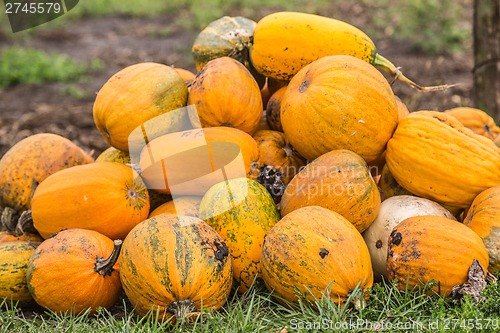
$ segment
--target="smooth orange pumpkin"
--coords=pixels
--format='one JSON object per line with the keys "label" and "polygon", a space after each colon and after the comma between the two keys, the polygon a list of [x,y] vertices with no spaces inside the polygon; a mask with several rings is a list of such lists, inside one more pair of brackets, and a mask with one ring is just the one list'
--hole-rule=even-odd
{"label": "smooth orange pumpkin", "polygon": [[328,296],[336,303],[344,303],[352,291],[357,287],[364,291],[373,285],[373,275],[369,251],[360,234],[352,224],[340,215],[324,208],[315,206],[301,208],[292,212],[280,220],[271,230],[265,240],[261,255],[262,275],[269,290],[279,297],[291,302],[298,302],[297,290],[309,300],[320,299],[324,296]]}
{"label": "smooth orange pumpkin", "polygon": [[458,107],[450,109],[444,111],[445,113],[453,115],[457,119],[466,127],[470,129],[475,133],[486,137],[493,140],[500,132],[500,130],[495,123],[494,119],[485,112],[479,109],[470,107]]}
{"label": "smooth orange pumpkin", "polygon": [[[211,61],[198,73],[193,81],[190,89],[188,103],[195,106],[202,127],[227,126],[237,128],[247,133],[252,134],[256,131],[262,115],[263,105],[259,86],[248,70],[239,62],[229,57],[221,57]],[[195,119],[191,121],[195,124]]]}
{"label": "smooth orange pumpkin", "polygon": [[36,302],[43,307],[58,313],[69,313],[78,314],[87,310],[92,314],[100,307],[109,309],[114,305],[122,291],[120,280],[118,259],[122,241],[114,241],[99,233],[91,230],[77,229],[69,229],[60,232],[38,246],[31,257],[27,266],[26,277],[29,290]]}
{"label": "smooth orange pumpkin", "polygon": [[149,218],[162,214],[171,214],[184,216],[188,216],[199,217],[198,213],[200,204],[202,197],[194,196],[180,196],[161,205],[154,210],[150,213]]}
{"label": "smooth orange pumpkin", "polygon": [[311,63],[299,71],[291,80],[282,99],[280,116],[284,132],[292,145],[300,154],[309,160],[313,160],[323,154],[336,149],[346,149],[355,152],[368,162],[375,160],[382,154],[398,123],[398,115],[395,98],[392,89],[383,75],[368,63],[352,56],[337,55],[324,57]]}
{"label": "smooth orange pumpkin", "polygon": [[34,226],[45,239],[63,229],[76,228],[95,230],[112,239],[123,239],[136,224],[147,218],[149,211],[149,199],[148,192],[143,182],[134,170],[119,163],[107,162],[96,162],[91,164],[73,167],[56,173],[50,176],[39,185],[33,197],[32,204],[32,215]]}
{"label": "smooth orange pumpkin", "polygon": [[398,120],[400,120],[404,118],[410,114],[410,112],[407,107],[403,102],[398,96],[395,96],[396,100],[396,105],[398,113]]}
{"label": "smooth orange pumpkin", "polygon": [[282,217],[295,210],[307,206],[320,206],[337,212],[349,221],[362,233],[375,219],[380,208],[381,200],[378,189],[363,159],[354,152],[346,150],[335,150],[321,156],[309,164],[296,175],[288,185],[283,196],[280,204]]}

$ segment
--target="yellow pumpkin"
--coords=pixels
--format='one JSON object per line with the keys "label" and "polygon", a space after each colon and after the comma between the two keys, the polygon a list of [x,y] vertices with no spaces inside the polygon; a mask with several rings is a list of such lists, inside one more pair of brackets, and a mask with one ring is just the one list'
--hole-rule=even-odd
{"label": "yellow pumpkin", "polygon": [[149,218],[162,214],[171,214],[185,216],[189,216],[198,217],[199,206],[201,201],[202,197],[192,196],[181,196],[166,202],[158,207],[150,213]]}
{"label": "yellow pumpkin", "polygon": [[97,157],[95,161],[98,162],[114,162],[124,164],[130,164],[131,162],[130,156],[128,152],[117,149],[113,147],[109,147],[109,148],[105,150]]}
{"label": "yellow pumpkin", "polygon": [[479,109],[470,107],[458,107],[450,109],[444,111],[445,113],[453,115],[457,119],[466,127],[470,129],[475,133],[486,137],[493,140],[500,132],[500,128],[496,126],[494,119],[485,112]]}

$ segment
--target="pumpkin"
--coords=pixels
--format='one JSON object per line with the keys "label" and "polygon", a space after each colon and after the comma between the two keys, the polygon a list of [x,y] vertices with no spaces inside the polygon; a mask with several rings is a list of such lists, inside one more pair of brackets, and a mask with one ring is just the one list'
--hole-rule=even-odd
{"label": "pumpkin", "polygon": [[395,96],[396,102],[396,106],[398,113],[398,120],[400,120],[404,118],[410,114],[410,112],[407,107],[401,99],[397,96]]}
{"label": "pumpkin", "polygon": [[98,162],[114,162],[124,164],[130,164],[131,162],[130,156],[128,152],[117,149],[113,147],[110,147],[105,150],[97,157],[95,161]]}
{"label": "pumpkin", "polygon": [[195,77],[196,75],[192,72],[191,71],[186,69],[173,67],[174,69],[181,77],[188,86],[190,86],[192,81]]}
{"label": "pumpkin", "polygon": [[[247,133],[252,134],[256,131],[261,119],[263,108],[261,95],[259,86],[248,70],[239,62],[229,57],[222,57],[210,61],[206,66],[202,68],[193,81],[190,90],[188,103],[195,106],[202,127],[227,126],[237,128]],[[191,119],[193,123],[199,121]]]}
{"label": "pumpkin", "polygon": [[406,195],[400,195],[391,197],[382,202],[379,213],[374,221],[362,234],[370,252],[371,259],[375,280],[381,280],[382,276],[387,281],[386,261],[387,257],[388,239],[394,227],[407,218],[415,216],[429,215],[442,216],[454,220],[456,219],[450,212],[437,203],[427,199]]}
{"label": "pumpkin", "polygon": [[349,221],[362,233],[375,219],[379,211],[381,200],[378,189],[363,159],[354,152],[346,150],[335,150],[321,156],[309,164],[296,175],[288,185],[280,203],[281,213],[284,216],[295,210],[305,206],[320,206],[337,212]]}
{"label": "pumpkin", "polygon": [[475,198],[464,219],[463,224],[469,227],[481,237],[485,245],[489,255],[489,271],[494,272],[500,270],[500,249],[498,245],[500,241],[500,186],[495,186],[482,192]]}
{"label": "pumpkin", "polygon": [[212,127],[201,129],[197,129],[164,135],[150,142],[140,155],[140,164],[141,176],[150,189],[154,189],[160,192],[172,194],[176,196],[185,195],[197,195],[201,196],[213,185],[228,178],[249,177],[256,178],[258,173],[257,164],[259,153],[256,141],[249,135],[242,131],[228,127]]}
{"label": "pumpkin", "polygon": [[259,158],[258,163],[260,168],[264,167],[271,166],[273,170],[279,171],[283,176],[283,180],[287,185],[291,180],[300,170],[306,163],[305,159],[299,155],[286,139],[284,133],[270,130],[260,130],[254,134],[253,138],[255,139],[258,145],[259,153]]}
{"label": "pumpkin", "polygon": [[265,77],[257,72],[249,60],[249,55],[248,44],[255,28],[256,22],[247,18],[239,16],[232,17],[228,16],[224,16],[212,22],[197,35],[192,46],[192,52],[196,68],[199,72],[208,62],[217,58],[228,56],[233,58],[243,64],[255,78],[261,88],[265,85]]}
{"label": "pumpkin", "polygon": [[289,80],[281,80],[270,77],[267,78],[268,88],[271,95],[272,95],[282,88],[287,86],[289,82]]}
{"label": "pumpkin", "polygon": [[[93,114],[95,125],[108,144],[123,151],[129,151],[129,146],[144,145],[148,141],[162,134],[186,129],[188,118],[185,112],[179,111],[172,111],[186,106],[188,91],[183,79],[171,66],[155,63],[139,63],[125,68],[113,75],[102,87],[96,97],[93,108]],[[147,129],[147,134],[143,133],[143,129]]]}
{"label": "pumpkin", "polygon": [[387,145],[386,162],[391,173],[400,185],[415,195],[427,198],[451,206],[465,208],[470,206],[475,196],[486,189],[500,184],[500,149],[490,140],[473,133],[462,125],[457,119],[448,114],[435,111],[416,111],[400,121],[397,129]]}
{"label": "pumpkin", "polygon": [[375,160],[382,154],[398,123],[398,114],[394,95],[390,86],[384,76],[372,66],[363,61],[351,56],[328,56],[320,59],[305,67],[295,75],[288,85],[281,102],[280,116],[283,129],[292,146],[303,156],[308,160],[312,160],[332,150],[341,149],[351,150],[359,155],[368,162]]}
{"label": "pumpkin", "polygon": [[149,214],[149,218],[162,214],[171,214],[185,216],[189,216],[198,217],[199,206],[202,198],[195,196],[180,196],[161,205]]}
{"label": "pumpkin", "polygon": [[286,87],[282,87],[275,92],[270,98],[267,104],[266,112],[266,116],[267,122],[270,128],[277,131],[283,132],[283,128],[281,123],[280,114],[280,108],[282,99],[284,94],[286,90]]}
{"label": "pumpkin", "polygon": [[468,227],[460,223],[441,216],[427,216],[410,217],[397,225],[390,234],[388,246],[387,267],[388,278],[390,281],[397,280],[399,289],[410,289],[435,280],[437,285],[432,286],[432,290],[443,296],[447,296],[453,287],[468,281],[468,273],[474,259],[478,260],[484,270],[485,276],[488,268],[488,253],[480,237]]}
{"label": "pumpkin", "polygon": [[17,302],[21,305],[30,304],[33,300],[27,287],[26,276],[26,268],[29,260],[35,249],[33,245],[27,241],[16,241],[10,242],[0,243],[0,299],[4,298]]}
{"label": "pumpkin", "polygon": [[251,286],[255,279],[260,278],[260,255],[265,236],[269,231],[279,220],[280,216],[273,200],[270,195],[262,185],[253,180],[245,178],[237,178],[216,184],[207,191],[200,204],[199,216],[219,233],[225,240],[232,258],[233,274],[239,293],[244,293]]}
{"label": "pumpkin", "polygon": [[485,112],[479,109],[470,107],[457,107],[450,109],[444,111],[444,112],[453,116],[461,123],[466,127],[470,129],[475,133],[486,137],[493,140],[500,132],[500,128],[496,126],[494,119]]}
{"label": "pumpkin", "polygon": [[76,228],[95,230],[112,239],[123,239],[136,224],[147,218],[149,211],[149,199],[148,192],[143,182],[134,170],[121,164],[109,162],[96,162],[88,165],[78,166],[60,171],[48,177],[37,187],[32,200],[32,215],[34,226],[45,239],[63,229]]}
{"label": "pumpkin", "polygon": [[340,215],[327,209],[316,206],[310,206],[301,208],[292,212],[280,220],[271,230],[265,240],[261,256],[262,275],[266,285],[274,295],[291,302],[297,302],[297,290],[310,300],[319,299],[323,296],[329,296],[336,304],[345,302],[350,293],[357,287],[364,291],[373,285],[373,275],[369,252],[360,234],[352,224]]}
{"label": "pumpkin", "polygon": [[31,207],[31,198],[36,187],[46,178],[50,175],[60,170],[74,166],[94,162],[93,158],[76,145],[69,140],[56,134],[46,133],[40,133],[28,137],[18,142],[7,151],[0,161],[0,207],[8,207],[14,210],[13,219],[24,211]]}
{"label": "pumpkin", "polygon": [[265,107],[267,105],[268,101],[271,96],[271,94],[270,94],[267,82],[267,78],[266,81],[264,85],[261,90],[261,94],[262,102],[263,107]]}
{"label": "pumpkin", "polygon": [[137,312],[144,317],[151,310],[153,315],[158,314],[160,320],[177,319],[182,319],[204,309],[219,309],[227,301],[231,288],[232,282],[231,259],[225,242],[212,228],[198,218],[187,216],[182,217],[174,215],[162,214],[146,220],[136,226],[125,240],[122,247],[120,276],[125,293]]}
{"label": "pumpkin", "polygon": [[378,185],[386,199],[390,198],[394,196],[407,195],[414,195],[404,188],[396,181],[391,173],[386,163],[382,168],[381,177]]}
{"label": "pumpkin", "polygon": [[82,229],[68,229],[58,233],[38,246],[29,260],[26,273],[27,282],[30,293],[39,305],[56,313],[70,313],[77,314],[87,311],[92,314],[100,307],[109,309],[113,306],[122,292],[118,261],[122,240],[114,241],[95,231]]}
{"label": "pumpkin", "polygon": [[170,194],[162,193],[152,189],[148,189],[149,198],[150,204],[150,214],[156,209],[167,202],[172,200],[172,196]]}
{"label": "pumpkin", "polygon": [[40,243],[44,240],[39,235],[32,233],[27,233],[19,235],[16,235],[7,231],[1,231],[0,234],[0,244],[8,242],[25,241],[32,242],[33,244]]}

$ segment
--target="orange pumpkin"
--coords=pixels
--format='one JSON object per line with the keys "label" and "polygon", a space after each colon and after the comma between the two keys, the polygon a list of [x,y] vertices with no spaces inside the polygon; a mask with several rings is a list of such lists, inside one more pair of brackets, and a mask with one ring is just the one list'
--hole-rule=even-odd
{"label": "orange pumpkin", "polygon": [[147,128],[148,140],[166,133],[185,129],[188,118],[185,112],[173,111],[186,106],[188,91],[183,79],[171,66],[155,63],[140,63],[124,68],[112,76],[101,88],[96,97],[93,109],[93,115],[96,126],[108,144],[123,151],[129,151],[129,145],[142,145],[145,140],[143,131],[135,130],[149,121]]}
{"label": "orange pumpkin", "polygon": [[400,120],[404,118],[410,114],[410,112],[407,107],[398,96],[395,96],[396,100],[396,105],[398,113],[398,120]]}
{"label": "orange pumpkin", "polygon": [[149,218],[162,214],[171,214],[184,216],[188,216],[199,217],[198,213],[199,207],[202,197],[192,196],[180,196],[161,205],[149,214]]}
{"label": "orange pumpkin", "polygon": [[270,77],[268,77],[267,80],[269,91],[271,95],[271,96],[283,87],[285,87],[288,85],[289,81],[287,80],[282,80]]}
{"label": "orange pumpkin", "polygon": [[122,291],[120,280],[119,266],[117,262],[122,242],[118,240],[114,242],[105,236],[92,230],[76,229],[69,229],[60,232],[38,246],[28,262],[26,276],[29,291],[37,303],[43,307],[58,313],[69,313],[78,314],[87,310],[92,314],[100,307],[109,309],[114,305]]}
{"label": "orange pumpkin", "polygon": [[463,224],[469,227],[481,237],[485,245],[489,255],[489,271],[494,272],[500,270],[500,249],[499,245],[500,239],[500,186],[495,186],[482,192],[475,198],[464,219]]}
{"label": "orange pumpkin", "polygon": [[18,241],[26,241],[34,243],[40,243],[44,240],[38,235],[33,233],[27,233],[19,235],[15,235],[6,231],[1,231],[0,234],[0,244],[3,243]]}
{"label": "orange pumpkin", "polygon": [[192,82],[196,75],[192,72],[186,69],[181,68],[173,67],[175,71],[179,74],[186,84],[190,86]]}
{"label": "orange pumpkin", "polygon": [[266,237],[261,255],[261,264],[263,278],[268,288],[274,295],[291,302],[297,302],[298,298],[297,291],[312,301],[328,295],[336,303],[344,303],[354,288],[358,287],[364,291],[373,285],[373,275],[369,251],[360,234],[352,224],[340,215],[324,208],[315,206],[301,208],[292,212],[283,218],[274,226]]}
{"label": "orange pumpkin", "polygon": [[309,160],[313,160],[323,154],[336,149],[346,149],[355,152],[368,162],[374,161],[382,154],[398,123],[398,115],[395,98],[391,88],[384,76],[370,64],[352,56],[339,55],[320,58],[300,70],[289,83],[281,103],[281,121],[284,132],[292,145],[300,154]]}
{"label": "orange pumpkin", "polygon": [[485,276],[488,268],[488,253],[481,239],[474,231],[462,224],[444,217],[427,215],[408,218],[397,225],[391,233],[388,244],[387,269],[389,281],[397,279],[399,289],[413,288],[433,280],[438,283],[432,289],[443,296],[447,296],[454,286],[464,283],[468,280],[468,273],[474,259],[478,260],[484,270]]}
{"label": "orange pumpkin", "polygon": [[266,119],[268,124],[271,129],[278,131],[283,132],[283,128],[281,123],[280,114],[280,108],[282,99],[284,94],[286,90],[286,87],[282,87],[273,94],[270,98],[267,104],[266,113]]}
{"label": "orange pumpkin", "polygon": [[176,133],[167,134],[150,142],[142,152],[140,158],[141,176],[150,188],[165,193],[171,193],[175,195],[203,195],[212,185],[229,178],[247,177],[256,178],[258,173],[257,164],[259,153],[256,141],[249,135],[238,129],[227,127],[211,127],[202,129],[197,129]]}
{"label": "orange pumpkin", "polygon": [[493,140],[500,132],[500,128],[496,126],[494,119],[485,112],[479,109],[470,107],[457,107],[450,109],[444,111],[444,112],[453,116],[461,123],[466,127],[470,129],[475,133],[486,137]]}
{"label": "orange pumpkin", "polygon": [[95,230],[112,239],[123,239],[136,224],[147,218],[149,211],[149,199],[148,192],[143,182],[134,170],[119,163],[105,162],[96,162],[91,164],[73,167],[56,173],[50,176],[39,185],[32,199],[32,216],[35,227],[41,235],[45,239],[63,229],[76,228]]}
{"label": "orange pumpkin", "polygon": [[320,206],[337,212],[349,221],[362,233],[375,219],[380,208],[381,200],[378,189],[363,159],[355,153],[347,150],[335,150],[321,156],[309,164],[296,175],[288,185],[280,203],[282,216],[286,215],[295,210],[307,206]]}
{"label": "orange pumpkin", "polygon": [[[239,62],[229,57],[222,57],[210,61],[206,66],[202,68],[193,81],[190,90],[188,104],[193,104],[196,108],[200,122],[203,127],[226,126],[237,128],[247,133],[252,134],[256,131],[262,115],[263,105],[259,86],[248,70]],[[198,122],[192,119],[193,124]]]}

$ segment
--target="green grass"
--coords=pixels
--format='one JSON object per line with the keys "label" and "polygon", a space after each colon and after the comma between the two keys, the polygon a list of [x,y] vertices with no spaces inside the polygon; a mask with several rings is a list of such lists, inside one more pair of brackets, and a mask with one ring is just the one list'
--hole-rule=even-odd
{"label": "green grass", "polygon": [[251,290],[241,298],[237,297],[231,300],[219,311],[204,313],[193,322],[179,322],[174,325],[158,322],[153,314],[145,318],[139,317],[123,302],[121,314],[117,315],[101,309],[96,316],[83,315],[79,316],[63,315],[40,311],[34,313],[28,318],[24,317],[22,311],[5,301],[0,306],[0,332],[156,332],[198,332],[202,333],[223,332],[285,332],[284,327],[289,332],[365,332],[385,330],[389,332],[499,332],[500,320],[500,287],[495,283],[488,286],[483,293],[485,300],[480,303],[475,303],[467,296],[459,303],[435,295],[427,296],[425,293],[430,287],[408,291],[400,291],[392,284],[386,285],[376,284],[370,292],[370,298],[362,308],[356,308],[353,301],[361,295],[359,290],[353,291],[349,300],[345,305],[337,305],[328,298],[311,301],[302,301],[297,305],[283,306],[264,291]]}
{"label": "green grass", "polygon": [[98,69],[102,67],[102,62],[96,59],[89,64],[79,62],[65,55],[55,53],[49,54],[37,49],[17,47],[5,47],[0,54],[0,88],[20,84],[37,84],[45,82],[65,82],[79,80],[86,72]]}

